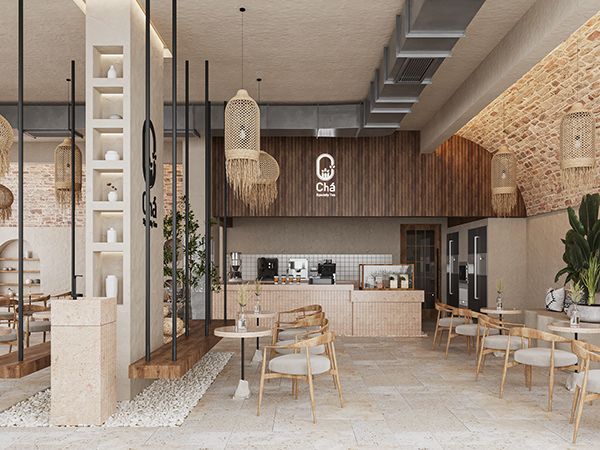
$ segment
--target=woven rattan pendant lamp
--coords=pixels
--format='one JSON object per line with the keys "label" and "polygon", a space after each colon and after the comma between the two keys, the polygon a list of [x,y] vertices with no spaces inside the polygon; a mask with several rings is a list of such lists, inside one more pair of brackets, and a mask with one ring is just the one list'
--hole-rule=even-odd
{"label": "woven rattan pendant lamp", "polygon": [[238,90],[236,95],[229,100],[225,109],[224,142],[225,147],[226,169],[227,179],[236,195],[242,199],[247,198],[253,185],[258,181],[260,173],[259,165],[260,127],[260,111],[257,104],[243,87],[243,68],[244,64],[243,41],[243,15],[245,8],[239,9],[242,14],[242,62],[241,66],[242,84],[242,89]]}
{"label": "woven rattan pendant lamp", "polygon": [[8,173],[9,165],[9,153],[11,148],[14,141],[14,136],[12,127],[6,118],[0,115],[0,177],[4,176]]}
{"label": "woven rattan pendant lamp", "polygon": [[14,199],[13,195],[9,188],[1,184],[0,185],[0,221],[5,221],[11,218],[12,214],[12,206]]}
{"label": "woven rattan pendant lamp", "polygon": [[[259,156],[259,169],[260,173],[259,178],[252,186],[249,192],[241,199],[249,206],[251,213],[258,213],[265,212],[272,205],[276,198],[278,193],[277,182],[280,172],[279,165],[274,157],[261,149]],[[257,83],[258,103],[260,106],[260,88],[261,78],[257,78]]]}
{"label": "woven rattan pendant lamp", "polygon": [[[491,163],[491,175],[492,207],[497,215],[503,217],[509,215],[517,202],[517,168],[515,155],[506,144],[502,144],[497,152],[493,155]],[[503,102],[502,110],[503,134],[506,130],[505,125],[505,107]]]}
{"label": "woven rattan pendant lamp", "polygon": [[[55,196],[58,203],[63,208],[69,206],[71,197],[70,191],[71,187],[71,138],[65,138],[61,144],[57,146],[54,153],[55,171]],[[82,176],[82,156],[81,151],[78,146],[75,146],[75,191],[76,203],[79,204],[81,198]]]}
{"label": "woven rattan pendant lamp", "polygon": [[[595,141],[595,122],[594,117],[581,101],[576,101],[567,111],[561,121],[560,136],[560,153],[561,169],[563,186],[568,189],[590,186],[594,185],[594,169],[596,156]],[[577,97],[580,98],[579,91],[579,44],[577,48],[576,65],[577,76],[576,89]]]}

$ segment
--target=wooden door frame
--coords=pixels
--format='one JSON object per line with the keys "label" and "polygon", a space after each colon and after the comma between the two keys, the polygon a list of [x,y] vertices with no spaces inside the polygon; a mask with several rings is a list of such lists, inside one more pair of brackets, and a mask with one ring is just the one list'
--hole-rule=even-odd
{"label": "wooden door frame", "polygon": [[401,233],[400,252],[400,258],[401,264],[406,263],[407,249],[406,231],[434,231],[435,254],[437,270],[436,285],[437,296],[435,300],[439,302],[441,294],[441,250],[442,246],[441,239],[441,224],[429,224],[423,223],[421,224],[418,223],[414,224],[401,224],[400,229]]}

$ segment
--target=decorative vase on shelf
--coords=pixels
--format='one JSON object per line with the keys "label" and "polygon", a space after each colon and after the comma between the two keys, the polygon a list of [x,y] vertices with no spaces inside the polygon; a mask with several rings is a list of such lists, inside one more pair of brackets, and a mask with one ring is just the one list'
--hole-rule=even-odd
{"label": "decorative vase on shelf", "polygon": [[108,201],[113,202],[118,201],[118,192],[113,190],[110,190],[107,195],[107,197]]}
{"label": "decorative vase on shelf", "polygon": [[496,309],[498,310],[502,310],[503,308],[503,306],[502,293],[500,292],[497,293],[496,302]]}
{"label": "decorative vase on shelf", "polygon": [[115,297],[115,299],[118,295],[118,277],[115,275],[107,275],[105,282],[105,293],[106,297]]}
{"label": "decorative vase on shelf", "polygon": [[107,243],[116,243],[117,241],[117,230],[112,227],[110,227],[107,231]]}
{"label": "decorative vase on shelf", "polygon": [[238,312],[238,317],[236,321],[236,330],[239,332],[243,332],[247,331],[247,320],[243,305],[241,307],[239,314]]}
{"label": "decorative vase on shelf", "polygon": [[260,295],[255,295],[255,301],[254,310],[254,314],[260,314],[261,312],[261,306],[260,299]]}
{"label": "decorative vase on shelf", "polygon": [[106,161],[116,161],[120,160],[120,156],[118,152],[114,150],[109,150],[107,151],[106,151],[104,156]]}
{"label": "decorative vase on shelf", "polygon": [[107,78],[110,79],[116,79],[117,77],[117,71],[113,64],[111,65],[107,72]]}

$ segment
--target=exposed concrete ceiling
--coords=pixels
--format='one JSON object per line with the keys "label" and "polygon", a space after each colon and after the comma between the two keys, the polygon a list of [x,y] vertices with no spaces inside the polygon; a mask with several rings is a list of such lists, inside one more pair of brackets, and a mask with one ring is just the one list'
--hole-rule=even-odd
{"label": "exposed concrete ceiling", "polygon": [[[330,103],[359,102],[366,99],[375,68],[381,63],[383,47],[388,43],[395,25],[395,17],[403,8],[404,0],[380,0],[373,2],[358,0],[342,0],[282,2],[278,0],[249,0],[238,3],[220,0],[179,0],[179,61],[180,101],[183,97],[183,60],[191,59],[192,101],[203,101],[203,63],[206,58],[211,62],[211,98],[215,103],[230,98],[240,86],[240,15],[238,8],[242,3],[247,9],[244,19],[245,37],[245,84],[251,94],[256,95],[256,76],[262,77],[261,93],[263,102],[282,103]],[[85,17],[72,0],[27,0],[25,13],[26,45],[26,102],[64,102],[67,97],[66,79],[69,69],[69,61],[75,58],[77,65],[79,102],[84,100]],[[419,129],[424,126],[528,10],[535,0],[487,0],[467,29],[467,36],[459,40],[450,57],[445,60],[433,79],[433,84],[425,88],[418,102],[400,125],[405,129]],[[17,94],[17,4],[12,8],[4,8],[0,23],[0,37],[4,44],[0,49],[0,102],[15,102]],[[154,23],[168,45],[171,41],[171,1],[154,0],[152,4]],[[165,100],[170,101],[171,61],[165,60]]]}

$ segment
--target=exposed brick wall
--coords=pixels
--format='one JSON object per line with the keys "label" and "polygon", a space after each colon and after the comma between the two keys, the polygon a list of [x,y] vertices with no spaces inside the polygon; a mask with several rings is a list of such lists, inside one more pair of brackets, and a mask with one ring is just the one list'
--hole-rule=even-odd
{"label": "exposed brick wall", "polygon": [[[24,223],[25,227],[65,227],[70,226],[70,206],[63,210],[58,205],[54,196],[54,163],[24,163]],[[18,165],[12,162],[8,174],[0,182],[9,188],[13,192],[14,198],[12,216],[7,222],[0,222],[0,227],[16,227],[18,218],[18,199],[17,195],[18,181]],[[171,189],[172,165],[166,163],[164,167],[165,199],[165,211],[171,211]],[[81,201],[76,210],[76,226],[85,226],[85,199],[83,195]],[[178,165],[177,176],[179,198],[181,198],[183,190],[183,173],[181,165]],[[82,193],[85,193],[85,168],[84,166],[82,181]]]}
{"label": "exposed brick wall", "polygon": [[[61,227],[70,226],[70,205],[63,209],[59,207],[54,195],[54,164],[46,163],[24,163],[24,227]],[[12,207],[12,218],[5,222],[0,222],[0,226],[16,227],[18,219],[18,167],[16,163],[11,163],[8,174],[0,182],[10,189],[15,197]],[[83,226],[85,222],[85,203],[82,195],[82,200],[76,209],[76,226]],[[85,192],[85,169],[82,178],[82,193]]]}
{"label": "exposed brick wall", "polygon": [[[164,164],[164,202],[165,214],[169,214],[172,210],[172,164]],[[182,164],[177,164],[177,193],[178,203],[182,201],[183,197],[183,168]]]}
{"label": "exposed brick wall", "polygon": [[[559,133],[561,120],[566,110],[578,99],[583,99],[586,106],[596,116],[596,143],[600,142],[600,12],[583,26],[465,125],[457,134],[473,141],[491,151],[497,151],[503,139],[502,106],[504,102],[507,143],[516,154],[518,166],[518,182],[529,216],[557,210],[579,203],[581,196],[587,192],[581,189],[567,190],[562,188],[559,157]],[[595,191],[600,191],[600,161],[596,166]],[[579,76],[577,72],[577,49],[579,45]]]}

